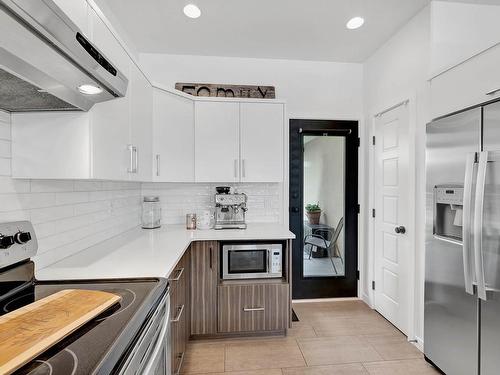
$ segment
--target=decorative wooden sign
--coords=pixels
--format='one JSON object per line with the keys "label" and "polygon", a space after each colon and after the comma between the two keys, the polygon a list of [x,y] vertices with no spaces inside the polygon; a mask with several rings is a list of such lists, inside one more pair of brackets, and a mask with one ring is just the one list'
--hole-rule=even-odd
{"label": "decorative wooden sign", "polygon": [[194,83],[176,83],[174,88],[192,96],[215,97],[230,97],[245,98],[268,99],[275,99],[275,86],[269,86],[239,85],[211,84]]}

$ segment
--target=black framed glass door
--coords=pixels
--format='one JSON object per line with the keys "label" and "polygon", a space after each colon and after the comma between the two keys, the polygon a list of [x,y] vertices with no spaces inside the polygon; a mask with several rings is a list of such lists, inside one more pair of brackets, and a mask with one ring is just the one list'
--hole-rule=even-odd
{"label": "black framed glass door", "polygon": [[293,298],[297,299],[310,298],[353,297],[357,296],[357,273],[358,253],[357,249],[358,213],[358,123],[354,121],[312,120],[292,120],[290,126],[290,229],[297,236],[293,243],[292,259],[293,265]]}

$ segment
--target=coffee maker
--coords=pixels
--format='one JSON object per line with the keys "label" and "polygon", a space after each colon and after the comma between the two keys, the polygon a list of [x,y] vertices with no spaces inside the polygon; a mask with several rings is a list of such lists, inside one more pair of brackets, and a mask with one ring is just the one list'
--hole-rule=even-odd
{"label": "coffee maker", "polygon": [[216,187],[215,204],[216,209],[215,218],[215,229],[246,229],[247,225],[245,221],[245,214],[247,210],[246,204],[247,202],[247,195],[243,193],[230,193],[230,187]]}

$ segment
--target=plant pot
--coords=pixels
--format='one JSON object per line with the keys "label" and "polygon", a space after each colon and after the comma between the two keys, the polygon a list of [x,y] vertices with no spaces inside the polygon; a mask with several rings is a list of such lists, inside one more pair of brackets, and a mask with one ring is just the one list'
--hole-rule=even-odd
{"label": "plant pot", "polygon": [[319,224],[321,213],[323,211],[313,211],[309,212],[306,212],[306,215],[310,224],[315,225]]}

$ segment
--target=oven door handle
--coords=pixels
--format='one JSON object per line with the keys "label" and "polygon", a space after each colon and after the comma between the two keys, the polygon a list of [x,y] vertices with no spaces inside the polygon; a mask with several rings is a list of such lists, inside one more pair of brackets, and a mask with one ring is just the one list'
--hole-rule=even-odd
{"label": "oven door handle", "polygon": [[[144,370],[143,374],[153,374],[156,367],[158,363],[158,361],[162,359],[161,350],[163,349],[167,351],[165,354],[167,356],[167,360],[165,365],[167,370],[169,370],[171,365],[170,354],[170,297],[168,294],[163,302],[166,304],[166,312],[163,325],[151,355],[149,357],[143,368]],[[165,346],[165,340],[169,341]]]}

